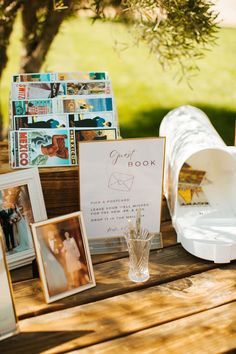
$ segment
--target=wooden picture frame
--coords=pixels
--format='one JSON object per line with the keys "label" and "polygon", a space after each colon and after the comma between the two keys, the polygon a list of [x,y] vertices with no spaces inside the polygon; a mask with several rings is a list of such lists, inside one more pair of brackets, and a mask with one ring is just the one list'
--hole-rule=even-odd
{"label": "wooden picture frame", "polygon": [[17,318],[15,308],[13,297],[12,287],[6,259],[4,242],[3,239],[4,235],[1,227],[0,228],[0,278],[1,290],[0,313],[0,341],[18,333],[19,331]]}
{"label": "wooden picture frame", "polygon": [[30,226],[31,223],[48,219],[47,215],[42,191],[38,168],[33,168],[31,169],[23,170],[0,175],[0,220],[3,231],[3,238],[5,246],[8,265],[10,269],[13,269],[28,264],[35,258],[35,254]]}
{"label": "wooden picture frame", "polygon": [[84,225],[83,217],[81,212],[77,212],[66,215],[53,218],[43,222],[35,223],[31,225],[40,275],[46,303],[49,303],[77,293],[95,286],[95,282],[89,248]]}

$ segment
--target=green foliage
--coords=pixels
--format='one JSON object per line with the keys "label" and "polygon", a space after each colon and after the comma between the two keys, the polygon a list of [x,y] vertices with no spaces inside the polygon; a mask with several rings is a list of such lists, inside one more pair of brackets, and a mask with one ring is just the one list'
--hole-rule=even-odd
{"label": "green foliage", "polygon": [[126,0],[125,5],[130,14],[131,21],[134,26],[134,31],[138,42],[141,40],[147,44],[151,52],[155,54],[162,66],[164,67],[177,62],[181,68],[183,74],[187,71],[192,70],[197,68],[196,60],[202,58],[205,51],[215,44],[218,27],[216,23],[217,14],[212,11],[213,2],[208,0]]}
{"label": "green foliage", "polygon": [[[80,18],[72,18],[63,23],[61,30],[52,45],[41,71],[65,72],[86,71],[96,70],[100,71],[107,70],[112,80],[114,90],[122,136],[127,137],[133,137],[156,136],[160,122],[166,113],[182,104],[190,104],[203,110],[210,118],[215,127],[227,144],[233,144],[234,138],[234,124],[236,116],[236,68],[235,64],[236,50],[236,29],[220,28],[217,45],[207,52],[205,58],[199,61],[200,72],[191,79],[192,89],[189,88],[184,80],[180,83],[173,79],[173,74],[176,69],[163,71],[155,58],[149,55],[147,47],[142,43],[137,47],[132,45],[132,37],[128,35],[126,26],[120,23],[96,21],[92,26],[90,19]],[[20,40],[22,31],[20,19],[18,17],[9,48],[9,61],[1,83],[1,100],[6,126],[8,115],[8,104],[11,75],[17,73],[19,69]],[[129,44],[126,51],[114,52],[114,41],[120,42],[125,41]]]}

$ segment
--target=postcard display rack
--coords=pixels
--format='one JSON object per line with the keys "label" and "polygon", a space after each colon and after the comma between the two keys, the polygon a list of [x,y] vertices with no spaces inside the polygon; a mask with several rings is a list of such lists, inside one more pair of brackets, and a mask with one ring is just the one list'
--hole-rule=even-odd
{"label": "postcard display rack", "polygon": [[[91,140],[96,141],[115,140],[120,137],[118,118],[111,81],[107,72],[83,72],[67,73],[61,72],[59,73],[42,73],[18,74],[13,76],[10,99],[10,116],[11,128],[9,136],[9,157],[12,168],[40,167],[40,174],[48,216],[53,217],[74,212],[80,209],[79,197],[78,162],[78,150],[79,142]],[[53,169],[50,167],[58,167]]]}
{"label": "postcard display rack", "polygon": [[46,73],[14,75],[12,85],[10,107],[11,129],[9,140],[10,144],[10,159],[12,168],[24,168],[36,166],[45,167],[58,166],[62,167],[69,166],[74,166],[78,164],[77,154],[78,142],[88,140],[112,140],[119,137],[118,122],[111,82],[106,72],[90,72],[86,73]]}
{"label": "postcard display rack", "polygon": [[236,148],[226,146],[221,138],[213,127],[207,116],[199,109],[189,106],[182,106],[168,113],[164,118],[160,127],[160,136],[166,136],[166,157],[164,191],[172,217],[172,221],[177,233],[178,239],[186,250],[198,257],[220,263],[227,263],[236,258],[236,203],[235,199],[236,193]]}

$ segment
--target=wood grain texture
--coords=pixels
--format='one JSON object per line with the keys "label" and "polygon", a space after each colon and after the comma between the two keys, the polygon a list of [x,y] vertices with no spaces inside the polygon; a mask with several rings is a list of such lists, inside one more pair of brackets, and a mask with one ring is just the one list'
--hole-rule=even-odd
{"label": "wood grain texture", "polygon": [[64,169],[58,168],[53,170],[52,172],[50,168],[39,169],[41,182],[48,218],[50,218],[67,214],[78,211],[80,210],[79,199],[78,167],[68,167],[67,169],[63,168]]}
{"label": "wood grain texture", "polygon": [[[163,247],[169,247],[173,246],[177,244],[176,235],[174,228],[172,226],[170,221],[162,223],[161,228],[162,235],[163,239]],[[32,278],[32,266],[30,263],[29,265],[19,268],[15,269],[10,272],[12,281],[13,283],[25,280],[28,280]],[[93,265],[106,262],[127,257],[127,252],[121,252],[117,253],[106,254],[96,255],[92,255],[92,261]]]}
{"label": "wood grain texture", "polygon": [[11,172],[11,169],[9,165],[9,161],[8,146],[8,142],[6,141],[0,141],[0,173],[4,173]]}
{"label": "wood grain texture", "polygon": [[32,265],[33,264],[29,264],[29,265],[24,266],[10,271],[11,280],[13,283],[16,282],[27,280],[29,280],[33,278]]}
{"label": "wood grain texture", "polygon": [[[92,303],[20,321],[20,327],[22,334],[5,342],[3,348],[6,352],[23,352],[26,348],[30,348],[32,353],[38,352],[51,353],[60,353],[85,347],[101,342],[109,341],[109,345],[101,344],[101,350],[108,353],[115,351],[119,348],[125,351],[127,337],[129,353],[136,352],[132,350],[132,334],[141,331],[138,343],[145,353],[151,348],[159,354],[159,342],[160,336],[156,335],[158,346],[153,342],[149,347],[149,338],[148,331],[152,331],[154,326],[157,331],[169,322],[175,321],[172,327],[171,338],[175,335],[175,331],[183,330],[185,321],[189,323],[189,316],[203,312],[208,310],[236,300],[236,263],[229,266],[226,266],[175,281],[122,295]],[[99,352],[100,344],[89,349],[94,353]],[[160,331],[169,341],[168,332]],[[143,333],[148,339],[141,343]],[[185,353],[192,353],[188,345]],[[112,340],[120,337],[125,337],[120,340]],[[196,348],[199,341],[193,344]],[[199,334],[204,334],[203,328]],[[178,324],[181,317],[183,322]],[[183,332],[182,337],[187,337]],[[206,329],[210,330],[207,324]],[[225,339],[228,339],[228,332]],[[198,352],[202,354],[206,351]]]}
{"label": "wood grain texture", "polygon": [[211,262],[202,260],[192,256],[185,251],[180,245],[170,247],[157,251],[152,251],[150,257],[150,279],[144,283],[133,283],[128,278],[128,258],[124,258],[100,264],[95,265],[94,269],[97,286],[96,287],[47,305],[44,301],[40,283],[38,279],[13,284],[13,288],[16,301],[16,308],[17,314],[21,319],[57,310],[95,301],[140,289],[185,277],[190,275],[199,273],[217,267],[217,265]]}
{"label": "wood grain texture", "polygon": [[[111,353],[114,354],[127,353],[144,354],[155,353],[162,354],[173,353],[184,354],[188,353],[195,354],[213,354],[230,352],[235,354],[236,346],[236,302],[235,302],[197,314],[146,330],[137,333],[126,337],[110,341],[80,350],[79,353],[90,354],[94,353],[99,354]],[[70,353],[76,353],[74,351]]]}

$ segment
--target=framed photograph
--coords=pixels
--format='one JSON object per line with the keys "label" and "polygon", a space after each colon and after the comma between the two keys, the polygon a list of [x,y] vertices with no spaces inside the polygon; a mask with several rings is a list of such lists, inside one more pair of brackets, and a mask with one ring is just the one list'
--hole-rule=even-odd
{"label": "framed photograph", "polygon": [[77,212],[70,214],[50,219],[44,222],[35,223],[31,225],[33,234],[37,259],[46,302],[49,303],[73,294],[77,293],[95,286],[95,282],[90,254],[83,219],[81,212]]}
{"label": "framed photograph", "polygon": [[30,224],[34,222],[45,220],[47,219],[47,215],[45,207],[39,174],[37,168],[36,168],[0,175],[0,221],[3,232],[3,239],[6,251],[7,261],[10,269],[12,269],[30,263],[35,257],[34,249]]}
{"label": "framed photograph", "polygon": [[3,239],[3,232],[0,226],[0,278],[1,290],[0,313],[0,341],[15,334],[19,332],[16,314],[13,299],[11,283],[6,260]]}

